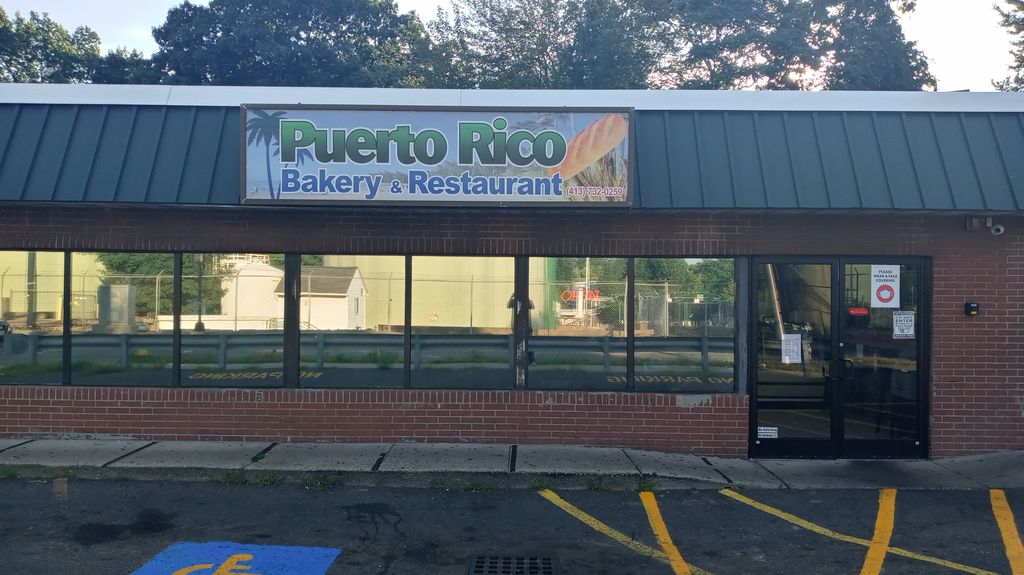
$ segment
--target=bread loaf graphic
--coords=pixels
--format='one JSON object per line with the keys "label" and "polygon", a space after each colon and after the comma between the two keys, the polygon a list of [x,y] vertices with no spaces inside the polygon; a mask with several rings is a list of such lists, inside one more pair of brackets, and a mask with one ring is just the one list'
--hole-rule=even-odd
{"label": "bread loaf graphic", "polygon": [[547,169],[548,177],[560,172],[562,179],[567,180],[586,169],[618,145],[626,137],[628,127],[625,117],[620,114],[609,114],[592,123],[572,138],[567,146],[566,158],[558,165]]}

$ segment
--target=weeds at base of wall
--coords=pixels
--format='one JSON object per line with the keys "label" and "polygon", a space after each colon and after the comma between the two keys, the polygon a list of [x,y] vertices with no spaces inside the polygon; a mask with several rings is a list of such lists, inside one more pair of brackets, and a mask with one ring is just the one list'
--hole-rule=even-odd
{"label": "weeds at base of wall", "polygon": [[230,471],[232,472],[227,472],[220,477],[220,482],[226,485],[245,485],[250,482],[244,473],[240,471]]}
{"label": "weeds at base of wall", "polygon": [[15,479],[19,477],[19,472],[17,468],[9,467],[0,467],[0,480]]}
{"label": "weeds at base of wall", "polygon": [[308,490],[313,490],[322,491],[331,489],[342,485],[342,482],[340,478],[321,475],[312,477],[306,478],[303,483],[304,488]]}
{"label": "weeds at base of wall", "polygon": [[654,491],[657,485],[657,483],[654,476],[641,476],[639,480],[637,488],[638,492],[650,491]]}
{"label": "weeds at base of wall", "polygon": [[254,476],[251,481],[253,484],[263,486],[271,486],[276,485],[282,482],[283,478],[279,475],[267,473],[262,473]]}
{"label": "weeds at base of wall", "polygon": [[471,493],[476,493],[492,491],[496,490],[497,486],[474,482],[470,482],[460,487],[460,491]]}

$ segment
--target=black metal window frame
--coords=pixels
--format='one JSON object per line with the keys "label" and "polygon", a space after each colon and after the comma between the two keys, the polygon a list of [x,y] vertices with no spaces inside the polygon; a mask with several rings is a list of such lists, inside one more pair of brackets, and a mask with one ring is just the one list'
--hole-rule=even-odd
{"label": "black metal window frame", "polygon": [[[285,252],[283,350],[283,385],[277,388],[298,388],[300,372],[300,324],[299,319],[301,256],[307,254]],[[529,359],[530,318],[529,295],[529,264],[531,257],[561,257],[514,255],[514,280],[513,303],[515,307],[513,331],[515,358],[514,378],[510,380],[507,389],[529,389]],[[743,382],[746,372],[744,361],[747,313],[740,313],[750,305],[743,299],[748,290],[747,261],[746,257],[726,256],[717,259],[732,259],[734,264],[734,279],[736,283],[735,312],[733,387],[728,393],[747,393]],[[626,266],[626,392],[649,393],[636,387],[635,365],[636,335],[635,259],[686,259],[686,256],[606,256],[594,254],[589,256],[560,256],[565,257],[608,257],[625,260]],[[184,255],[192,251],[156,252],[93,250],[88,253],[159,253],[172,255],[174,268],[172,310],[173,314],[171,384],[153,387],[193,387],[183,385],[181,348],[182,342],[182,264]],[[62,343],[62,386],[72,385],[72,257],[76,250],[4,250],[22,252],[63,253]],[[403,388],[412,388],[411,364],[412,356],[412,294],[413,290],[412,261],[421,254],[347,254],[362,255],[402,256],[404,263]],[[574,387],[565,391],[589,391],[582,387]]]}

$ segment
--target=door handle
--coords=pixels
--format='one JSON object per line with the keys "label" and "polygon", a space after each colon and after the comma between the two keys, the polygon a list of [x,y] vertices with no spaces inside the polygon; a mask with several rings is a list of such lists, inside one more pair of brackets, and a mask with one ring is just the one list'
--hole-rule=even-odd
{"label": "door handle", "polygon": [[827,366],[828,373],[824,374],[827,379],[837,381],[847,380],[851,379],[855,364],[853,360],[846,358],[837,358],[827,362]]}
{"label": "door handle", "polygon": [[839,362],[843,360],[837,359],[832,359],[827,362],[827,374],[825,374],[825,378],[829,380],[835,381],[839,381],[841,377],[841,371]]}
{"label": "door handle", "polygon": [[846,358],[841,359],[843,366],[842,379],[845,381],[849,381],[853,379],[853,372],[855,368],[855,363],[852,359]]}

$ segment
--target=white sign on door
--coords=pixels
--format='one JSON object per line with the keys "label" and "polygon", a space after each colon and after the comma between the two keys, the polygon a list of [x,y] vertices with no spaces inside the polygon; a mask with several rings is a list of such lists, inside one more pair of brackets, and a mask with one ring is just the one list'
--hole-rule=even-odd
{"label": "white sign on door", "polygon": [[893,339],[915,339],[915,311],[893,311]]}
{"label": "white sign on door", "polygon": [[871,265],[871,308],[900,308],[900,265]]}
{"label": "white sign on door", "polygon": [[781,362],[784,364],[798,364],[802,363],[802,341],[801,334],[783,334],[782,345],[782,355]]}

